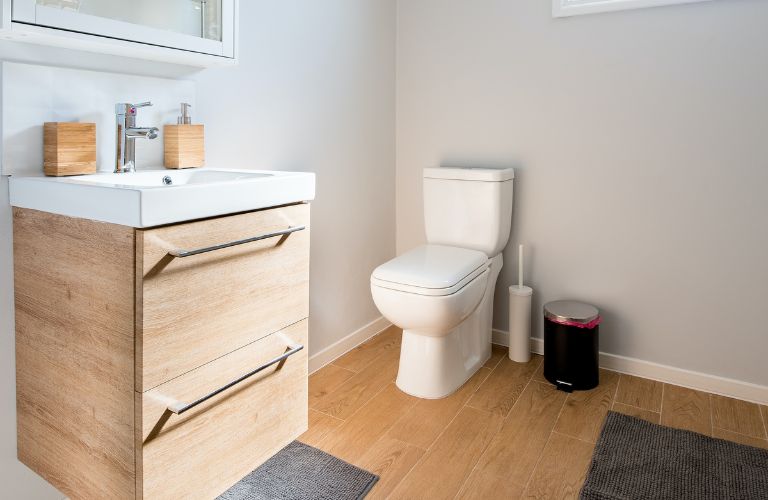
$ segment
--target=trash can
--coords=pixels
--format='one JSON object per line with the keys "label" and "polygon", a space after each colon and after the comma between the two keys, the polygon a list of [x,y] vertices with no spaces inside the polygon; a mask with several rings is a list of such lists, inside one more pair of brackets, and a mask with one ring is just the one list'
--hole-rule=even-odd
{"label": "trash can", "polygon": [[568,392],[575,390],[588,390],[596,387],[599,383],[598,356],[599,350],[599,326],[601,319],[597,307],[574,301],[557,301],[544,304],[544,377],[559,389]]}

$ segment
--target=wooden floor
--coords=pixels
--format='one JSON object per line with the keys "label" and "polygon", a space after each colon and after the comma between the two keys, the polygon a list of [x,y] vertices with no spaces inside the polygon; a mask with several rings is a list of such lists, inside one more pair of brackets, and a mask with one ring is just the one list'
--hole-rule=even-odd
{"label": "wooden floor", "polygon": [[309,382],[310,427],[301,440],[381,476],[368,498],[447,499],[577,498],[603,421],[610,409],[666,425],[768,449],[768,407],[609,371],[601,371],[601,385],[592,391],[567,394],[556,390],[542,378],[542,357],[536,356],[526,365],[509,361],[505,348],[494,346],[492,357],[478,373],[456,393],[442,400],[423,400],[403,394],[394,384],[399,357],[401,331],[392,327],[312,375]]}

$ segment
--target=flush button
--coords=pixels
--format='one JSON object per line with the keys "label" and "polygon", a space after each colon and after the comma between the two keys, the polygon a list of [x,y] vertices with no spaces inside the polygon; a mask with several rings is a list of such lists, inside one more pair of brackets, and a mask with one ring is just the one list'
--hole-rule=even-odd
{"label": "flush button", "polygon": [[162,180],[163,184],[168,185],[172,185],[173,181],[171,177],[167,175],[165,176],[164,176]]}

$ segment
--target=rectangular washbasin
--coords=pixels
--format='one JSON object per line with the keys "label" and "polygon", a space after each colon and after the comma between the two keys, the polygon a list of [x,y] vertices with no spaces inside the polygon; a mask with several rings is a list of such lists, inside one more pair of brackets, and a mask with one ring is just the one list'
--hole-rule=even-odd
{"label": "rectangular washbasin", "polygon": [[314,173],[206,168],[183,170],[147,170],[130,173],[101,173],[68,177],[11,177],[9,185],[11,205],[69,216],[89,219],[141,228],[156,226],[313,200],[315,195],[315,177]]}

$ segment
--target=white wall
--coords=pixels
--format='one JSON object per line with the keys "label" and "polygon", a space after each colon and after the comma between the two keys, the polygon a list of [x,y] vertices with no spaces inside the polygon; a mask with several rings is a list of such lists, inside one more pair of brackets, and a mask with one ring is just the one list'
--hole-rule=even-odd
{"label": "white wall", "polygon": [[[197,99],[192,119],[205,124],[208,166],[312,171],[317,173],[317,198],[312,207],[312,229],[310,355],[315,353],[379,317],[368,292],[368,278],[374,266],[395,256],[394,129],[395,1],[386,0],[250,0],[241,2],[241,58],[239,67],[207,70],[195,76],[190,68],[4,42],[0,46],[0,59],[115,71],[122,67],[135,74],[197,79]],[[0,399],[0,497],[19,499],[54,499],[62,496],[16,460],[11,222],[6,178],[0,178]]]}
{"label": "white wall", "polygon": [[205,71],[197,77],[198,108],[193,110],[193,119],[205,123],[207,164],[211,166],[309,171],[317,172],[317,197],[312,206],[310,338],[310,354],[314,354],[379,316],[369,292],[369,277],[374,267],[395,256],[394,125],[395,1],[385,0],[326,0],[322,2],[300,0],[241,1],[241,58],[239,67]]}
{"label": "white wall", "polygon": [[3,62],[2,95],[2,159],[0,174],[6,175],[41,176],[43,160],[43,123],[54,121],[92,122],[96,124],[97,168],[101,171],[110,172],[114,170],[116,145],[115,122],[115,104],[119,102],[138,103],[150,100],[153,105],[138,110],[137,126],[157,126],[161,131],[158,140],[136,140],[136,161],[138,168],[162,168],[163,160],[162,128],[164,124],[175,124],[180,111],[180,101],[195,105],[195,83],[189,80],[150,77],[146,76],[8,62]]}
{"label": "white wall", "polygon": [[[765,358],[768,347],[768,331],[762,314],[768,294],[768,195],[768,3],[760,0],[719,1],[553,20],[548,0],[409,0],[399,2],[397,108],[397,244],[399,253],[423,241],[421,169],[426,166],[458,164],[518,167],[511,242],[529,245],[527,273],[535,290],[535,310],[550,299],[575,298],[599,305],[606,319],[600,331],[602,351],[768,386]],[[504,254],[506,264],[497,286],[495,327],[507,329],[506,288],[517,279],[512,244]]]}

